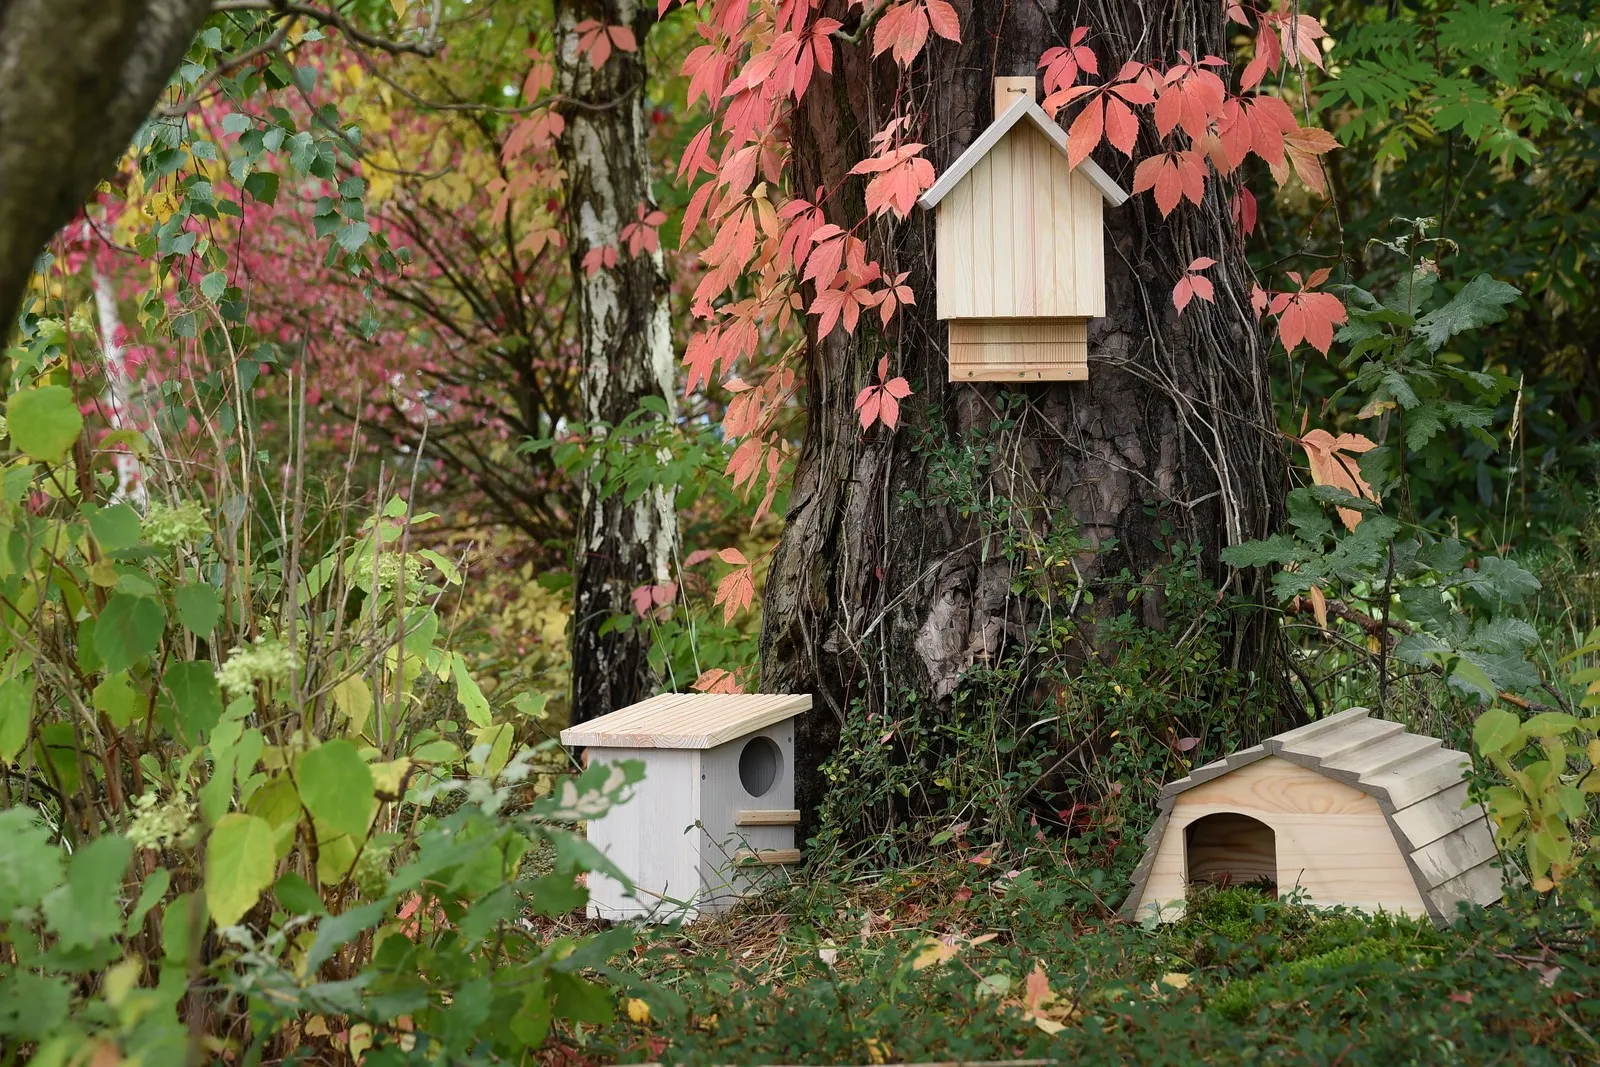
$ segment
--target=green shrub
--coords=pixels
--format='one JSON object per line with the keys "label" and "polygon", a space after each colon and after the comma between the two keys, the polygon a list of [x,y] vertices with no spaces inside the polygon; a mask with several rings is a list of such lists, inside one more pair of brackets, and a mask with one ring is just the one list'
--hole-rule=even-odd
{"label": "green shrub", "polygon": [[[171,384],[156,420],[171,430],[150,439],[125,428],[94,447],[76,401],[71,336],[63,323],[32,318],[4,362],[10,454],[0,475],[0,754],[6,809],[0,813],[0,1047],[47,1065],[118,1056],[150,1063],[277,1060],[295,1050],[335,1044],[373,1064],[517,1057],[542,1043],[556,1021],[607,1021],[615,1003],[607,961],[633,940],[630,930],[564,935],[531,917],[562,915],[584,905],[583,872],[612,869],[575,828],[628,792],[640,769],[598,767],[540,797],[530,781],[543,754],[518,746],[519,713],[494,709],[449,641],[437,605],[463,579],[455,564],[423,541],[427,521],[397,497],[365,509],[336,489],[319,500],[255,448],[255,412],[233,372]],[[142,484],[118,480],[112,446],[141,456]],[[290,449],[304,448],[304,429],[290,410]],[[548,859],[538,873],[522,860],[537,844]]]}

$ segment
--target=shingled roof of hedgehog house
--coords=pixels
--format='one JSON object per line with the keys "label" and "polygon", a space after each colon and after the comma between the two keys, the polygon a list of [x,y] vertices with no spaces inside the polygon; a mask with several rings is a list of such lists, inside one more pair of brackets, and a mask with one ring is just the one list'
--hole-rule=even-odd
{"label": "shingled roof of hedgehog house", "polygon": [[1124,918],[1135,919],[1178,797],[1191,789],[1273,756],[1360,790],[1376,800],[1432,921],[1442,926],[1457,917],[1457,904],[1465,900],[1484,907],[1501,900],[1505,879],[1496,865],[1498,854],[1484,809],[1469,801],[1466,775],[1471,759],[1466,753],[1443,747],[1441,740],[1407,732],[1401,724],[1371,717],[1367,708],[1355,707],[1269,738],[1257,745],[1193,770],[1187,777],[1168,783],[1160,793],[1160,814],[1146,839],[1146,852],[1133,877],[1133,888],[1121,912]]}

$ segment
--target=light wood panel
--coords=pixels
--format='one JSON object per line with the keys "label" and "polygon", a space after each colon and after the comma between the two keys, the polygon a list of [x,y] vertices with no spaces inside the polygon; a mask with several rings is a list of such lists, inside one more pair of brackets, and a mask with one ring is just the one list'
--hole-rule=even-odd
{"label": "light wood panel", "polygon": [[696,914],[693,903],[701,888],[697,843],[700,814],[701,753],[694,751],[663,751],[648,749],[591,749],[589,760],[605,762],[638,759],[645,763],[645,777],[629,800],[587,823],[587,840],[614,862],[635,884],[630,895],[618,881],[596,871],[589,874],[589,916],[612,919],[645,917],[661,921]]}
{"label": "light wood panel", "polygon": [[812,698],[805,694],[690,694],[663,694],[564,730],[560,736],[564,744],[578,746],[674,749],[708,749],[810,710]]}
{"label": "light wood panel", "polygon": [[752,864],[768,866],[799,864],[801,857],[799,849],[789,848],[787,849],[763,849],[759,850],[739,849],[734,854],[734,862],[742,864]]}
{"label": "light wood panel", "polygon": [[1247,815],[1273,829],[1279,893],[1286,896],[1298,887],[1310,903],[1341,903],[1359,908],[1425,916],[1426,906],[1376,799],[1359,790],[1273,755],[1256,761],[1178,794],[1135,914],[1152,905],[1160,906],[1164,920],[1181,917],[1189,871],[1186,853],[1186,827],[1205,816],[1226,813]]}
{"label": "light wood panel", "polygon": [[1026,319],[953,319],[949,325],[949,381],[1082,381],[1088,379],[1087,348],[1087,322],[1083,320]]}
{"label": "light wood panel", "polygon": [[739,810],[735,819],[735,826],[798,826],[800,815],[798,809],[774,809],[772,810]]}
{"label": "light wood panel", "polygon": [[[700,853],[701,912],[722,911],[783,874],[782,865],[745,864],[737,859],[740,852],[794,849],[798,816],[794,796],[794,723],[783,722],[704,752],[701,765]],[[739,773],[740,756],[755,735],[767,738],[778,747],[780,757],[776,776],[767,790],[758,798],[746,792]],[[743,816],[770,814],[756,805],[770,805],[773,813],[795,812],[795,821],[763,820],[745,823]]]}
{"label": "light wood panel", "polygon": [[1104,314],[1103,196],[1089,179],[1069,167],[1066,157],[1032,124],[1014,125],[968,172],[937,209],[937,313],[940,318],[1095,317]]}
{"label": "light wood panel", "polygon": [[1429,798],[1394,812],[1389,818],[1403,836],[1406,847],[1418,849],[1467,825],[1485,820],[1486,814],[1481,805],[1470,802],[1469,785],[1463,781]]}

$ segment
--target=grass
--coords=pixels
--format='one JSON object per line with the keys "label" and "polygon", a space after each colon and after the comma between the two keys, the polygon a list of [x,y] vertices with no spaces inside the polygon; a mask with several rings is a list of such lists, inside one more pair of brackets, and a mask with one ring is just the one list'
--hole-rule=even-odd
{"label": "grass", "polygon": [[1600,1061],[1600,946],[1592,924],[1522,897],[1507,907],[1475,912],[1446,932],[1424,921],[1307,908],[1250,888],[1214,890],[1198,896],[1184,922],[1153,929],[1115,922],[1071,867],[1041,863],[1021,869],[951,859],[911,868],[804,879],[686,928],[654,928],[617,976],[633,1003],[612,1025],[580,1028],[547,1054],[551,1063],[869,1064],[1033,1060],[1064,1063],[1585,1064]]}

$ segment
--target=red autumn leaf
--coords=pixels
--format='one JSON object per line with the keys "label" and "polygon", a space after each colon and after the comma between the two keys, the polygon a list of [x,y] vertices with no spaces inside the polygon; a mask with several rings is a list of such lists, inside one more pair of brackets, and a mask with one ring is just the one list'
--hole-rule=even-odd
{"label": "red autumn leaf", "polygon": [[725,548],[716,552],[717,558],[726,563],[736,566],[743,566],[748,564],[748,561],[741,551],[736,548]]}
{"label": "red autumn leaf", "polygon": [[1172,295],[1174,305],[1180,315],[1192,299],[1197,297],[1208,302],[1214,302],[1214,287],[1211,281],[1197,272],[1215,265],[1215,260],[1208,257],[1198,257],[1191,263],[1174,288]]}
{"label": "red autumn leaf", "polygon": [[1135,171],[1133,193],[1152,191],[1159,209],[1165,218],[1185,196],[1197,205],[1201,202],[1204,192],[1205,163],[1202,153],[1195,149],[1162,153],[1141,161]]}
{"label": "red autumn leaf", "polygon": [[1316,42],[1326,34],[1318,19],[1308,15],[1291,15],[1286,12],[1277,16],[1282,48],[1285,53],[1297,53],[1317,68],[1323,69],[1323,61],[1321,51]]}
{"label": "red autumn leaf", "polygon": [[1136,142],[1139,126],[1137,117],[1130,107],[1115,95],[1107,96],[1104,123],[1106,139],[1119,151],[1131,158]]}
{"label": "red autumn leaf", "polygon": [[961,39],[959,18],[953,6],[945,0],[926,0],[927,13],[933,32],[950,41],[959,43]]}
{"label": "red autumn leaf", "polygon": [[[1308,188],[1324,197],[1328,195],[1326,179],[1319,157],[1338,146],[1337,139],[1327,131],[1310,127],[1298,127],[1283,135],[1284,146],[1295,173]],[[1274,175],[1281,183],[1285,176],[1282,166],[1273,168]]]}
{"label": "red autumn leaf", "polygon": [[897,426],[900,400],[912,394],[913,390],[905,378],[901,377],[886,379],[888,368],[888,357],[882,357],[877,368],[877,375],[882,384],[866,386],[858,395],[855,404],[863,430],[867,429],[875,422],[880,420],[893,431]]}
{"label": "red autumn leaf", "polygon": [[1069,166],[1076,167],[1091,154],[1102,138],[1104,130],[1104,106],[1103,97],[1096,95],[1078,114],[1068,131]]}
{"label": "red autumn leaf", "polygon": [[[1306,281],[1298,292],[1277,293],[1271,298],[1270,311],[1279,316],[1279,337],[1286,351],[1291,351],[1303,341],[1307,341],[1325,356],[1332,344],[1335,326],[1347,321],[1347,313],[1341,301],[1332,294],[1312,291],[1328,277],[1328,270],[1318,270]],[[1300,275],[1291,272],[1289,276],[1299,285]]]}
{"label": "red autumn leaf", "polygon": [[734,694],[742,691],[735,673],[721,668],[713,668],[702,672],[690,686],[693,691],[712,694]]}
{"label": "red autumn leaf", "polygon": [[1088,27],[1075,27],[1067,47],[1056,46],[1046,50],[1041,57],[1038,66],[1044,69],[1043,80],[1046,95],[1075,85],[1080,71],[1098,75],[1098,62],[1094,52],[1082,43],[1088,34]]}
{"label": "red autumn leaf", "polygon": [[1281,52],[1278,37],[1264,24],[1256,39],[1256,54],[1247,65],[1241,77],[1241,89],[1248,91],[1258,85],[1269,71],[1276,72],[1279,68],[1281,60]]}
{"label": "red autumn leaf", "polygon": [[[1360,473],[1355,457],[1376,447],[1376,443],[1362,435],[1346,433],[1335,437],[1319,427],[1298,439],[1307,456],[1313,481],[1318,485],[1338,487],[1354,496],[1374,501],[1380,499]],[[1360,512],[1346,508],[1337,508],[1339,516],[1348,529],[1354,530],[1364,518]]]}
{"label": "red autumn leaf", "polygon": [[865,189],[865,201],[868,212],[875,215],[892,213],[902,219],[907,218],[921,193],[933,185],[936,175],[931,162],[919,157],[925,146],[919,143],[907,144],[862,161],[850,170],[851,174],[875,174]]}
{"label": "red autumn leaf", "polygon": [[902,69],[908,67],[925,45],[930,26],[928,17],[921,2],[893,3],[879,20],[874,32],[873,58],[889,50]]}
{"label": "red autumn leaf", "polygon": [[1256,198],[1248,189],[1240,186],[1231,204],[1232,217],[1242,237],[1253,232],[1257,219],[1257,205]]}
{"label": "red autumn leaf", "polygon": [[754,588],[753,569],[747,565],[732,571],[720,580],[714,598],[714,605],[722,605],[724,612],[724,622],[728,623],[741,610],[748,607],[753,601]]}
{"label": "red autumn leaf", "polygon": [[1257,283],[1252,283],[1251,302],[1252,307],[1258,319],[1268,310],[1270,302],[1270,294]]}

